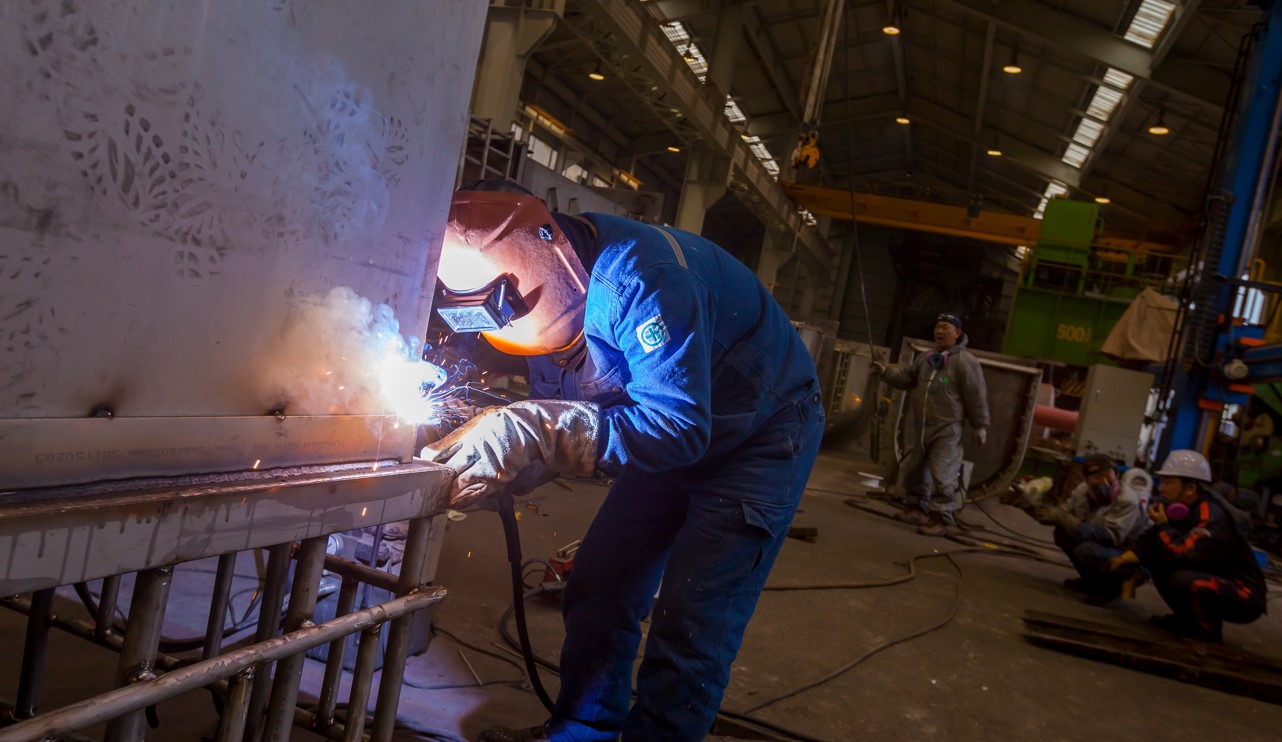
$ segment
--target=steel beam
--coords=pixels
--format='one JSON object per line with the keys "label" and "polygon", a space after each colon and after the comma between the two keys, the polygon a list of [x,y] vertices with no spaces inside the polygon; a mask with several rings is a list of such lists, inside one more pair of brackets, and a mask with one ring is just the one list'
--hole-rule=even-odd
{"label": "steel beam", "polygon": [[743,202],[766,224],[779,223],[798,235],[809,261],[830,270],[835,265],[837,253],[815,229],[807,225],[774,178],[740,138],[741,129],[727,119],[724,112],[724,99],[710,93],[693,74],[662,31],[657,20],[645,6],[618,0],[583,0],[582,5],[587,12],[566,24],[587,41],[600,45],[612,45],[607,64],[682,138],[693,137],[700,148],[726,158],[731,165],[732,185]]}
{"label": "steel beam", "polygon": [[438,465],[422,462],[374,467],[368,464],[331,467],[308,467],[282,472],[252,472],[76,487],[0,499],[0,594],[15,594],[282,543],[444,512],[452,472]]}
{"label": "steel beam", "polygon": [[[907,230],[944,234],[1015,246],[1034,244],[1039,237],[1041,221],[1031,217],[981,210],[978,217],[969,217],[964,207],[865,193],[854,193],[855,220],[861,223],[875,224]],[[851,194],[847,191],[791,183],[787,188],[789,195],[815,214],[846,220],[851,220]],[[1176,246],[1159,243],[1111,239],[1106,235],[1100,242],[1111,247],[1138,252],[1175,252]]]}

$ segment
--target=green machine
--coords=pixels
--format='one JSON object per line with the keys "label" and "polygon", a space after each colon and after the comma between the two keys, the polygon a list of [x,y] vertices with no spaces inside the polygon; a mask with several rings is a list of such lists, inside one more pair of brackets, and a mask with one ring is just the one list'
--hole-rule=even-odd
{"label": "green machine", "polygon": [[1091,248],[1098,231],[1099,204],[1057,198],[1048,202],[1037,244],[1025,266],[1014,299],[1002,350],[1006,355],[1054,360],[1077,366],[1113,363],[1098,351],[1134,297],[1146,286],[1163,281],[1166,275],[1146,276],[1138,271],[1134,254]]}

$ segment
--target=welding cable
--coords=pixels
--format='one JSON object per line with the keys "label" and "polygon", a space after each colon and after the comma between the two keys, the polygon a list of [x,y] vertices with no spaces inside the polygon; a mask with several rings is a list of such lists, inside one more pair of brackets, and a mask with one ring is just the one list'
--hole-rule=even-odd
{"label": "welding cable", "polygon": [[554,708],[554,704],[541,682],[529,636],[526,620],[522,570],[522,562],[519,532],[516,518],[515,503],[511,495],[505,494],[499,499],[497,510],[503,526],[511,573],[513,596],[513,608],[515,613],[522,652],[530,682],[541,702],[550,714]]}
{"label": "welding cable", "polygon": [[1048,539],[1044,539],[1019,533],[1000,521],[983,506],[977,506],[976,509],[986,516],[1000,527],[1027,540],[1036,541],[1047,544],[1049,546],[1054,546],[1053,540]]}
{"label": "welding cable", "polygon": [[[1043,548],[1043,544],[1027,537],[1021,537],[1017,535],[1015,538],[1031,542],[1027,545],[1023,544],[1003,542],[993,538],[984,537],[986,541],[992,542],[997,545],[1016,550],[1025,550],[1032,546]],[[856,509],[888,519],[895,520],[893,515],[877,508],[868,506],[858,501],[854,498],[846,499],[845,504]],[[968,525],[963,523],[959,519],[959,524]],[[968,526],[972,528],[979,528],[975,526]],[[991,533],[985,529],[986,533]]]}
{"label": "welding cable", "polygon": [[432,632],[441,634],[460,645],[481,654],[497,659],[501,660],[515,667],[519,670],[524,673],[525,669],[523,664],[517,662],[509,656],[489,650],[468,642],[462,639],[455,634],[434,622],[431,627]]}
{"label": "welding cable", "polygon": [[[739,721],[750,723],[802,742],[824,742],[824,741],[777,724],[742,713],[723,710],[718,710],[718,715]],[[508,626],[509,621],[515,612],[515,606],[509,605],[499,620],[498,627],[501,636],[507,644],[515,650],[523,649],[516,638],[512,636]],[[526,601],[543,594],[555,594],[565,590],[566,582],[545,583],[525,592],[521,600]],[[535,655],[531,650],[530,655],[539,666],[556,675],[560,675],[559,664]],[[631,695],[635,700],[636,694],[634,690]],[[495,644],[499,649],[503,646]],[[519,656],[525,656],[522,652]]]}
{"label": "welding cable", "polygon": [[[158,650],[165,653],[171,653],[188,651],[202,647],[206,638],[205,633],[188,637],[173,638],[162,636],[158,645]],[[73,584],[75,592],[93,621],[98,622],[99,606],[85,581]],[[224,628],[224,640],[249,628],[255,622],[246,620],[258,600],[256,596],[240,621],[236,621]],[[115,611],[117,619],[113,621],[113,630],[121,636],[125,635],[127,626],[123,612],[118,606]],[[228,618],[234,617],[231,607],[231,598],[228,600]],[[246,588],[235,595],[239,595],[256,588]]]}
{"label": "welding cable", "polygon": [[951,551],[926,554],[912,558],[946,558],[956,571],[957,577],[953,600],[946,615],[940,621],[920,630],[877,646],[857,658],[816,680],[794,689],[762,701],[740,712],[746,714],[754,712],[822,685],[844,674],[875,655],[900,644],[926,635],[943,628],[955,619],[961,600],[961,590],[964,574],[960,566],[953,558],[953,554],[969,551],[983,551],[983,549],[961,549]]}

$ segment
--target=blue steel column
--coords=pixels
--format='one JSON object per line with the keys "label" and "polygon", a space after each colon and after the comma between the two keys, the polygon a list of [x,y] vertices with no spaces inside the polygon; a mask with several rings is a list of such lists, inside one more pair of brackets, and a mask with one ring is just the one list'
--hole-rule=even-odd
{"label": "blue steel column", "polygon": [[[1257,45],[1250,75],[1250,84],[1234,135],[1232,169],[1227,186],[1235,197],[1229,213],[1223,248],[1217,270],[1219,275],[1235,277],[1243,263],[1243,252],[1249,248],[1245,239],[1254,214],[1263,206],[1257,202],[1257,183],[1261,177],[1267,177],[1265,157],[1277,135],[1273,125],[1280,95],[1279,77],[1282,73],[1282,2],[1274,2],[1269,11],[1268,26],[1263,38]],[[1175,386],[1178,399],[1173,423],[1158,456],[1159,463],[1169,450],[1186,448],[1201,449],[1208,419],[1198,403],[1210,379],[1208,369],[1196,369]],[[1221,314],[1231,311],[1235,288],[1226,285],[1217,294],[1215,308]],[[1184,347],[1189,347],[1196,322],[1186,322]]]}

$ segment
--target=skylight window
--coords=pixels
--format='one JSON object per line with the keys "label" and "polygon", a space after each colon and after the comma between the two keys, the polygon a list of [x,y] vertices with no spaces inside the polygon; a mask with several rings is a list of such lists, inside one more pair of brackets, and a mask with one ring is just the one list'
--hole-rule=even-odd
{"label": "skylight window", "polygon": [[1073,141],[1085,147],[1093,147],[1103,133],[1103,125],[1091,118],[1083,117],[1079,122],[1077,128],[1072,137]]}
{"label": "skylight window", "polygon": [[1123,91],[1127,90],[1134,80],[1133,76],[1114,68],[1110,67],[1105,74],[1103,79],[1106,84]]}
{"label": "skylight window", "polygon": [[1125,39],[1150,49],[1154,47],[1158,39],[1168,24],[1176,8],[1175,4],[1164,0],[1143,0],[1124,36]]}
{"label": "skylight window", "polygon": [[1102,121],[1107,121],[1110,116],[1123,99],[1123,93],[1106,85],[1098,85],[1087,110],[1088,114]]}
{"label": "skylight window", "polygon": [[734,123],[741,123],[747,120],[742,111],[734,100],[728,98],[725,107],[725,113],[728,119]]}
{"label": "skylight window", "polygon": [[1070,143],[1061,159],[1064,162],[1076,168],[1080,169],[1092,150],[1075,143]]}
{"label": "skylight window", "polygon": [[1047,186],[1034,215],[1035,219],[1042,219],[1047,205],[1052,198],[1062,196],[1067,193],[1067,187],[1062,184],[1052,180]]}

